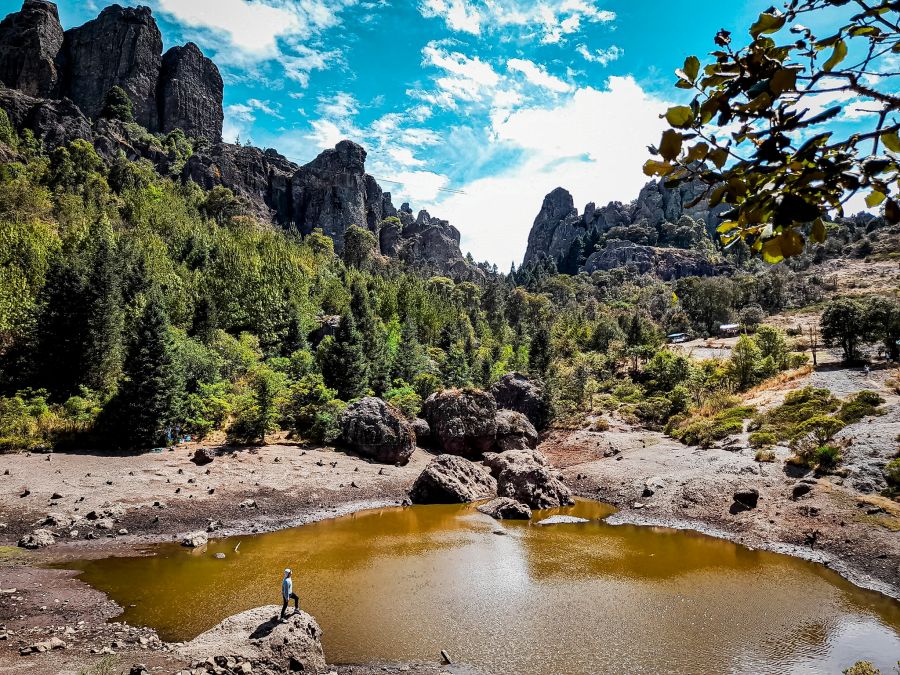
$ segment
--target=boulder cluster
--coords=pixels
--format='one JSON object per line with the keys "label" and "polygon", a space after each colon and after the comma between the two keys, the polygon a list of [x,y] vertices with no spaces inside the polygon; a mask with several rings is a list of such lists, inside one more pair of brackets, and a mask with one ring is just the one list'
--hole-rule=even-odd
{"label": "boulder cluster", "polygon": [[573,503],[571,492],[537,447],[539,439],[538,430],[549,420],[549,407],[541,385],[518,373],[510,373],[502,378],[488,391],[473,389],[435,391],[423,404],[423,417],[409,422],[399,410],[379,398],[366,397],[348,406],[341,416],[342,443],[350,449],[377,462],[401,465],[406,464],[418,443],[438,452],[416,480],[410,492],[410,500],[415,503],[465,503],[498,497],[482,509],[497,518],[530,518],[531,509],[545,509]]}

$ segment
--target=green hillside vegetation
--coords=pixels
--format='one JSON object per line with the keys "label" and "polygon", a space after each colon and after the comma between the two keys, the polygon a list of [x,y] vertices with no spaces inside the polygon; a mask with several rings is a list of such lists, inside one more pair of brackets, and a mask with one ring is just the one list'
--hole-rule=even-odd
{"label": "green hillside vegetation", "polygon": [[[815,300],[814,286],[786,272],[712,279],[688,278],[670,284],[623,269],[571,276],[547,270],[527,278],[492,273],[480,284],[426,276],[378,255],[369,232],[351,227],[343,257],[335,255],[332,240],[316,231],[304,238],[251,218],[227,188],[205,190],[157,173],[149,164],[120,158],[108,165],[82,140],[46,154],[29,134],[19,137],[0,114],[0,149],[7,159],[0,169],[0,449],[19,450],[64,444],[145,448],[224,431],[235,443],[256,443],[278,429],[323,444],[336,440],[338,415],[349,401],[369,393],[380,395],[413,418],[429,393],[444,387],[487,386],[509,371],[523,371],[546,381],[558,424],[581,424],[587,411],[613,410],[658,429],[730,391],[739,391],[800,362],[779,330],[762,326],[755,337],[742,337],[731,361],[697,363],[664,348],[664,334],[677,330],[705,331],[737,315],[738,307],[755,306],[762,315]],[[179,132],[154,137],[133,123],[127,129],[168,154],[175,172],[193,143]],[[327,317],[340,317],[332,334],[313,345],[310,338]]]}

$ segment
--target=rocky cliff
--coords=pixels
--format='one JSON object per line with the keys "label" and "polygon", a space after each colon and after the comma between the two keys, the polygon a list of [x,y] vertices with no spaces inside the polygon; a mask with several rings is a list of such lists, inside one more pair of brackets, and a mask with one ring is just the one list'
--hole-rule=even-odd
{"label": "rocky cliff", "polygon": [[107,6],[97,18],[79,27],[63,31],[55,4],[43,0],[25,0],[21,10],[6,17],[0,25],[0,80],[8,87],[32,96],[51,100],[68,99],[89,119],[95,120],[100,116],[110,89],[117,85],[127,92],[133,103],[135,121],[149,130],[167,132],[181,127],[189,136],[221,141],[223,84],[217,68],[194,44],[172,48],[164,56],[162,36],[148,7],[124,8],[118,5]]}
{"label": "rocky cliff", "polygon": [[161,173],[170,174],[176,163],[150,136],[132,133],[124,123],[100,117],[109,91],[114,85],[124,89],[133,102],[135,121],[152,132],[167,133],[179,127],[190,137],[208,140],[180,168],[182,180],[192,180],[206,189],[224,185],[238,196],[245,209],[260,219],[307,234],[318,228],[334,240],[336,251],[341,252],[345,230],[353,223],[374,232],[380,253],[431,272],[466,279],[479,279],[484,273],[461,255],[459,230],[423,211],[415,217],[407,204],[397,210],[374,178],[365,172],[366,150],[351,141],[343,141],[301,167],[274,151],[221,142],[223,119],[223,81],[215,64],[192,43],[163,51],[162,36],[148,7],[124,8],[114,4],[104,9],[96,19],[64,32],[55,5],[44,0],[25,0],[22,10],[9,15],[0,24],[0,79],[7,88],[0,88],[0,104],[18,130],[30,129],[49,149],[79,139],[90,141],[101,156],[110,162],[122,152],[128,159],[149,159]]}
{"label": "rocky cliff", "polygon": [[528,245],[523,265],[532,264],[549,257],[561,268],[570,266],[590,272],[633,264],[643,272],[654,272],[667,279],[690,275],[720,274],[725,268],[710,261],[711,243],[710,234],[721,221],[719,215],[725,207],[711,209],[706,199],[692,204],[700,194],[700,185],[686,182],[673,189],[654,180],[643,187],[637,199],[630,203],[612,202],[601,208],[589,202],[580,215],[570,192],[558,187],[546,196],[529,234]]}

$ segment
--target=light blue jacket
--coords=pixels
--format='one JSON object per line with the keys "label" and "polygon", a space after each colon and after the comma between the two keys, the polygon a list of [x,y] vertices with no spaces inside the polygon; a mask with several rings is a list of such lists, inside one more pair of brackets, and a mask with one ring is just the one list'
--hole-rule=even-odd
{"label": "light blue jacket", "polygon": [[292,592],[292,577],[288,577],[283,580],[282,587],[282,591],[284,600],[288,600]]}

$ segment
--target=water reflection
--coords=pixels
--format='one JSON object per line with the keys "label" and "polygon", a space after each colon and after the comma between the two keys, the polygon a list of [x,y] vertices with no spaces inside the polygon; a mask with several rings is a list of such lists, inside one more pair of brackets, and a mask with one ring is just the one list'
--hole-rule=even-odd
{"label": "water reflection", "polygon": [[124,616],[129,622],[154,626],[167,639],[187,639],[242,609],[279,601],[280,570],[292,566],[302,606],[315,615],[324,629],[326,654],[332,662],[433,659],[445,648],[459,659],[494,673],[585,673],[838,672],[860,658],[873,659],[888,673],[900,653],[900,603],[857,589],[827,569],[787,557],[743,548],[698,534],[665,529],[607,525],[599,520],[613,510],[595,502],[582,502],[561,512],[592,519],[588,524],[543,526],[525,522],[498,523],[466,506],[430,506],[372,511],[276,533],[214,541],[198,556],[175,545],[153,547],[154,556],[78,562],[84,579],[129,608]]}

